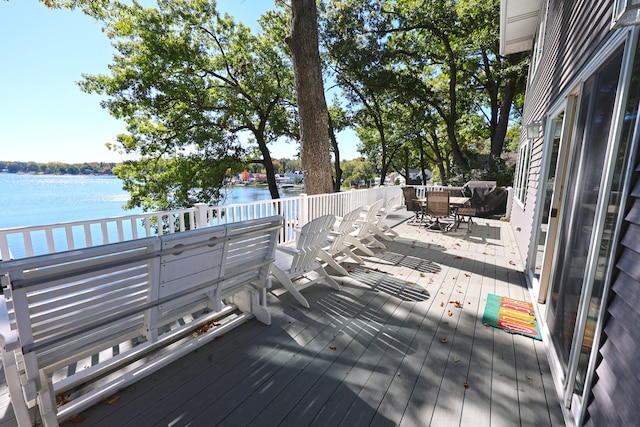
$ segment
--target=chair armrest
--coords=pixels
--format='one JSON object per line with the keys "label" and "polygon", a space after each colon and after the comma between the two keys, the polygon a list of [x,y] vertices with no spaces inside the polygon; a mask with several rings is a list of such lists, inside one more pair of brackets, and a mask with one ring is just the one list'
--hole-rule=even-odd
{"label": "chair armrest", "polygon": [[10,351],[15,350],[18,346],[18,336],[16,331],[12,330],[10,324],[6,301],[4,296],[0,296],[0,346],[6,351]]}
{"label": "chair armrest", "polygon": [[293,255],[297,254],[299,253],[298,249],[292,246],[281,245],[277,245],[276,248],[276,250]]}

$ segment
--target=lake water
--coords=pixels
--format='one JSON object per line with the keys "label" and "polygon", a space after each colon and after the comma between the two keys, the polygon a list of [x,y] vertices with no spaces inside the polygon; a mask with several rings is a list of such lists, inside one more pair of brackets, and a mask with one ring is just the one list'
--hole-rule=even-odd
{"label": "lake water", "polygon": [[[129,197],[128,193],[123,190],[121,180],[112,176],[35,175],[0,173],[0,228],[28,226],[120,216],[141,212],[141,209],[125,211],[122,207]],[[232,187],[227,195],[225,204],[238,203],[270,199],[270,193],[266,188],[244,187]],[[300,193],[281,194],[281,197],[294,196]]]}

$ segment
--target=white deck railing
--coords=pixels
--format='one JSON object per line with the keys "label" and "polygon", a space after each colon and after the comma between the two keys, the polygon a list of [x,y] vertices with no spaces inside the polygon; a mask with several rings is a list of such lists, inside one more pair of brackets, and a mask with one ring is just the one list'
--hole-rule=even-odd
{"label": "white deck railing", "polygon": [[[400,185],[367,189],[317,195],[302,194],[296,197],[217,206],[198,204],[191,208],[169,211],[146,213],[99,219],[34,226],[0,229],[0,261],[34,256],[93,246],[173,233],[191,229],[236,222],[243,220],[257,219],[280,214],[286,219],[279,238],[279,242],[289,242],[295,239],[296,230],[311,220],[326,214],[342,216],[359,206],[367,206],[380,199],[384,199],[386,204],[392,197],[402,194]],[[446,190],[447,186],[433,186],[416,186],[417,197],[424,197],[427,190]],[[513,198],[513,190],[509,188],[506,218],[510,217],[511,205]]]}
{"label": "white deck railing", "polygon": [[317,217],[327,214],[341,216],[359,206],[366,206],[382,198],[386,202],[395,196],[401,194],[401,187],[397,186],[377,188],[309,196],[304,193],[297,197],[257,201],[248,203],[213,206],[199,204],[191,208],[171,211],[137,214],[118,217],[4,229],[0,229],[0,260],[23,258],[68,250],[124,241],[245,220],[261,218],[277,214],[285,217],[285,224],[280,236],[280,242],[289,242],[295,239],[296,229]]}

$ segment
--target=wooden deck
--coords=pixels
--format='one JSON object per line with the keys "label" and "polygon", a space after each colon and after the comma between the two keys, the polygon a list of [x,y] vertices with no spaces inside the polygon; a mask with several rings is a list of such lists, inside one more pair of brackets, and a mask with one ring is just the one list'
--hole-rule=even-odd
{"label": "wooden deck", "polygon": [[[305,310],[276,284],[269,296],[273,322],[270,327],[253,320],[100,404],[73,420],[81,426],[214,426],[337,425],[354,426],[559,426],[564,425],[542,342],[484,326],[481,321],[488,292],[520,299],[530,299],[508,222],[478,219],[469,233],[464,225],[457,231],[444,234],[420,229],[401,221],[408,218],[404,210],[388,219],[400,221],[395,229],[401,234],[375,257],[366,257],[367,266],[351,266],[351,276],[336,278],[343,286],[339,293],[321,284],[303,291],[312,307]],[[0,425],[15,425],[4,383],[0,392]],[[450,302],[459,301],[461,308]]]}

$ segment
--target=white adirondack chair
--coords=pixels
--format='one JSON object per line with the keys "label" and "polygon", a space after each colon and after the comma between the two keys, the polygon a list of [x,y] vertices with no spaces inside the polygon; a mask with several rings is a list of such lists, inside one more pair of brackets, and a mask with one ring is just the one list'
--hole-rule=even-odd
{"label": "white adirondack chair", "polygon": [[374,222],[376,229],[374,232],[376,235],[381,237],[386,240],[391,240],[399,235],[398,233],[389,226],[385,221],[390,212],[397,210],[401,206],[400,201],[403,195],[399,195],[391,198],[388,202],[385,207],[381,208],[378,214],[377,218]]}
{"label": "white adirondack chair", "polygon": [[327,237],[335,222],[335,215],[325,215],[305,224],[296,236],[295,245],[281,245],[277,246],[275,261],[271,265],[271,273],[294,297],[303,307],[310,308],[309,304],[300,291],[316,283],[323,282],[340,291],[338,283],[326,273],[323,267],[317,259],[319,251],[327,243]]}
{"label": "white adirondack chair", "polygon": [[349,244],[370,256],[374,256],[374,252],[366,246],[374,246],[382,249],[386,249],[386,246],[375,238],[375,232],[377,229],[375,225],[377,215],[384,203],[384,199],[379,199],[368,207],[368,208],[355,223],[359,227],[353,232],[345,236],[345,241]]}
{"label": "white adirondack chair", "polygon": [[349,212],[336,223],[333,228],[328,237],[328,244],[321,249],[318,254],[318,258],[337,271],[344,275],[348,275],[348,271],[339,264],[349,259],[351,259],[359,264],[364,264],[364,260],[355,254],[353,252],[350,245],[345,241],[345,237],[357,230],[356,222],[360,217],[362,207],[359,207]]}

